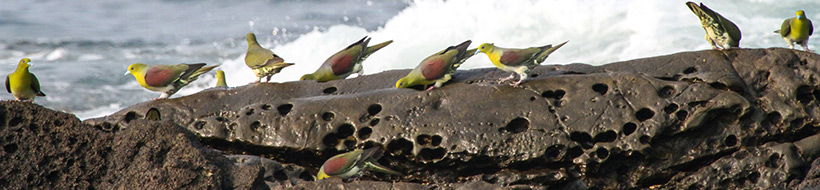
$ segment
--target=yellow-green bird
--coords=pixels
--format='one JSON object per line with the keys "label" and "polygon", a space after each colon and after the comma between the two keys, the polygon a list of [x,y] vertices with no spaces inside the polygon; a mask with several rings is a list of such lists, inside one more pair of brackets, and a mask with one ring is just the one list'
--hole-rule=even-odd
{"label": "yellow-green bird", "polygon": [[773,31],[776,33],[779,33],[788,44],[791,49],[795,49],[793,44],[795,42],[803,47],[805,51],[814,52],[808,48],[808,41],[809,37],[813,32],[813,26],[811,22],[805,15],[804,10],[800,10],[796,12],[796,17],[787,19],[782,23],[780,30]]}
{"label": "yellow-green bird", "polygon": [[36,96],[47,96],[41,91],[39,82],[35,75],[29,72],[30,62],[32,61],[28,58],[24,58],[20,60],[15,71],[7,76],[5,83],[6,90],[14,96],[16,100],[27,101],[33,101]]}
{"label": "yellow-green bird", "polygon": [[373,147],[365,150],[358,149],[353,151],[333,156],[324,163],[319,170],[317,177],[319,180],[330,177],[340,177],[345,179],[359,176],[365,170],[378,172],[401,176],[402,174],[377,163],[377,159],[381,157],[383,150],[377,147]]}
{"label": "yellow-green bird", "polygon": [[701,3],[700,5],[693,2],[687,2],[686,4],[693,13],[698,17],[701,22],[702,26],[706,33],[705,39],[709,42],[713,49],[721,49],[737,48],[741,39],[741,31],[735,24],[718,13],[710,9]]}
{"label": "yellow-green bird", "polygon": [[513,84],[513,86],[517,86],[528,78],[530,70],[538,66],[553,52],[568,42],[568,41],[555,46],[549,45],[538,47],[533,47],[522,49],[504,48],[495,46],[491,43],[485,43],[480,45],[478,49],[480,53],[485,53],[496,67],[504,71],[513,72],[509,77],[500,79],[500,83],[514,78],[516,73],[520,76],[518,81]]}
{"label": "yellow-green bird", "polygon": [[247,33],[246,37],[248,45],[248,49],[245,58],[245,63],[248,67],[252,69],[254,73],[258,78],[254,83],[259,83],[264,76],[266,78],[266,82],[270,82],[271,76],[275,74],[280,72],[284,68],[295,64],[292,63],[285,63],[283,58],[275,54],[271,50],[261,47],[258,43],[255,34],[251,33]]}
{"label": "yellow-green bird", "polygon": [[216,73],[217,82],[215,87],[220,88],[226,88],[228,87],[226,83],[224,71],[220,70],[217,70]]}
{"label": "yellow-green bird", "polygon": [[418,85],[425,85],[435,84],[426,89],[429,91],[434,88],[438,88],[451,79],[452,79],[452,75],[465,60],[475,54],[476,49],[466,50],[472,41],[470,39],[455,46],[451,46],[426,58],[406,76],[400,79],[396,83],[396,88],[407,88]]}
{"label": "yellow-green bird", "polygon": [[300,80],[315,80],[319,82],[324,82],[346,78],[353,73],[358,73],[360,77],[363,74],[362,63],[369,55],[393,42],[391,40],[369,47],[367,46],[370,40],[366,35],[365,37],[342,50],[331,56],[313,73],[302,76]]}
{"label": "yellow-green bird", "polygon": [[162,99],[167,98],[175,93],[184,86],[197,79],[201,75],[217,67],[219,65],[209,66],[205,66],[205,63],[189,64],[161,65],[148,65],[140,63],[136,63],[129,66],[125,74],[129,74],[133,75],[140,85],[148,90],[162,92],[161,96],[154,99]]}

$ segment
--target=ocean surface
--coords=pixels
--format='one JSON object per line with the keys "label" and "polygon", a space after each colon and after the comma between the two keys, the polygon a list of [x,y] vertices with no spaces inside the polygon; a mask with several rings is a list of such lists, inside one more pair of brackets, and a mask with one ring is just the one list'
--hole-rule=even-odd
{"label": "ocean surface", "polygon": [[[208,0],[129,0],[83,1],[39,0],[30,1],[0,0],[0,74],[12,73],[21,57],[31,58],[33,65],[30,70],[37,75],[46,97],[38,97],[35,102],[46,107],[73,113],[82,119],[104,116],[126,107],[158,97],[159,93],[145,90],[130,76],[123,75],[127,66],[134,63],[159,64],[198,63],[221,64],[220,69],[225,70],[229,87],[245,85],[256,79],[243,62],[246,48],[245,33],[254,31],[263,47],[269,47],[288,62],[297,63],[271,78],[276,82],[296,81],[303,74],[312,72],[330,55],[365,36],[372,36],[371,43],[394,40],[392,44],[369,57],[364,63],[365,75],[392,69],[407,69],[415,67],[422,59],[448,46],[472,38],[475,48],[479,43],[490,42],[502,47],[524,47],[554,44],[569,40],[568,44],[551,55],[544,64],[585,63],[595,65],[627,60],[710,48],[697,18],[681,1],[634,0],[626,1],[580,0],[576,1],[535,0],[415,0],[258,0],[236,1]],[[785,18],[794,17],[796,10],[805,10],[808,18],[815,20],[815,29],[820,23],[820,4],[815,0],[715,0],[703,2],[738,25],[743,35],[740,46],[746,48],[787,47],[785,42],[775,32]],[[192,94],[213,86],[215,82],[212,71],[178,92],[171,98]],[[492,67],[486,56],[478,55],[465,63],[460,69]],[[815,34],[809,44],[810,48],[820,50],[820,36]],[[2,92],[0,99],[13,99],[10,93]]]}

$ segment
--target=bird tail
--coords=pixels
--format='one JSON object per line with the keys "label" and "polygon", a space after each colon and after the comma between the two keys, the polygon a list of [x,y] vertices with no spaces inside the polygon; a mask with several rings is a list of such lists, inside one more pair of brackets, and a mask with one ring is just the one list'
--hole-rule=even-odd
{"label": "bird tail", "polygon": [[780,33],[781,30],[775,30],[774,33]]}
{"label": "bird tail", "polygon": [[536,60],[538,64],[539,63],[543,62],[550,54],[558,49],[567,43],[569,41],[566,41],[562,43],[554,46],[550,45],[545,46],[541,47],[541,49],[545,49],[538,55]]}
{"label": "bird tail", "polygon": [[[194,79],[198,78],[198,76],[203,74],[221,65],[214,65],[212,66],[208,66],[202,67],[198,69],[186,78],[190,79]],[[192,81],[194,81],[193,80],[189,80]]]}
{"label": "bird tail", "polygon": [[399,176],[403,176],[403,174],[388,168],[379,164],[374,161],[376,160],[371,160],[365,163],[365,167],[370,171],[374,171],[382,173],[390,174]]}
{"label": "bird tail", "polygon": [[384,42],[371,46],[367,47],[363,57],[363,59],[365,58],[376,51],[380,50],[382,48],[392,43],[394,41],[390,40],[385,42]]}

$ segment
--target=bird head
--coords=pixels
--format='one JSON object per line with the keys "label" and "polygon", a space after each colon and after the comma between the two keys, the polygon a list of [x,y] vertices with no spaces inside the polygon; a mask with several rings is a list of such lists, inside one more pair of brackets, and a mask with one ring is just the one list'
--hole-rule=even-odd
{"label": "bird head", "polygon": [[804,19],[806,18],[805,14],[803,10],[798,10],[796,13],[797,18],[800,19]]}
{"label": "bird head", "polygon": [[252,44],[258,44],[256,37],[254,33],[247,33],[246,36],[247,44],[248,42],[249,46]]}
{"label": "bird head", "polygon": [[317,179],[319,180],[330,177],[323,171],[323,167],[322,169],[321,167],[317,175]]}
{"label": "bird head", "polygon": [[299,79],[303,81],[306,80],[316,80],[316,76],[315,78],[314,74],[306,74],[304,75]]}
{"label": "bird head", "polygon": [[413,86],[412,85],[407,77],[406,77],[399,79],[396,83],[396,88],[407,88],[411,86]]}
{"label": "bird head", "polygon": [[28,58],[24,58],[22,59],[21,59],[18,65],[18,69],[27,69],[30,65],[31,67],[31,60]]}
{"label": "bird head", "polygon": [[483,53],[485,53],[493,51],[494,47],[495,47],[493,43],[483,43],[485,44],[481,44],[477,49],[480,51],[476,51],[476,54],[480,52]]}
{"label": "bird head", "polygon": [[225,75],[223,70],[218,70],[217,69],[216,74],[217,79],[221,79],[224,80],[225,76],[223,75]]}
{"label": "bird head", "polygon": [[147,66],[147,65],[140,63],[137,63],[130,65],[124,75],[132,74],[133,76],[141,75],[144,73]]}

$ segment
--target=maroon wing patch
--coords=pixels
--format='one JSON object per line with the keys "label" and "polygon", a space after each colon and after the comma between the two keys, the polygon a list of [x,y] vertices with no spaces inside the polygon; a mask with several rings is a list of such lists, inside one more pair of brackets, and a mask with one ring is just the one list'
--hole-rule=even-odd
{"label": "maroon wing patch", "polygon": [[515,63],[519,58],[519,53],[514,51],[506,51],[508,52],[504,52],[500,58],[500,62],[505,65],[512,66],[513,66],[517,63]]}
{"label": "maroon wing patch", "polygon": [[343,157],[339,157],[339,158],[328,160],[327,163],[324,164],[324,173],[327,174],[335,174],[339,173],[342,168],[343,167],[344,167],[347,160]]}
{"label": "maroon wing patch", "polygon": [[173,77],[177,77],[175,72],[171,69],[166,68],[164,69],[160,67],[153,67],[148,70],[145,75],[145,81],[147,85],[155,87],[159,87],[166,86],[175,80],[171,78]]}
{"label": "maroon wing patch", "polygon": [[422,73],[423,77],[427,80],[434,80],[439,79],[445,75],[446,71],[448,66],[446,62],[440,58],[435,58],[435,59],[425,62],[423,66],[422,67]]}
{"label": "maroon wing patch", "polygon": [[336,75],[341,75],[349,72],[353,69],[354,63],[352,56],[348,54],[343,54],[345,55],[333,57],[331,61],[331,68],[335,76]]}

